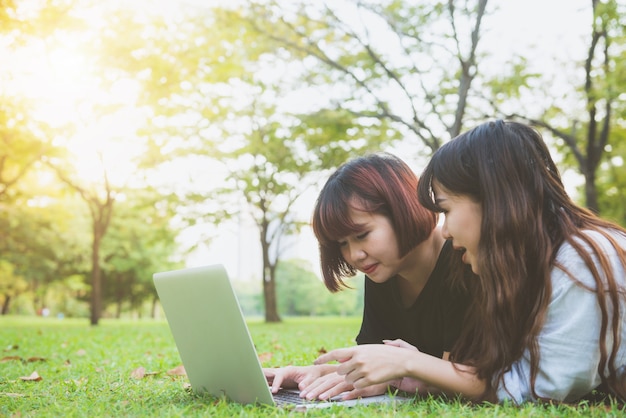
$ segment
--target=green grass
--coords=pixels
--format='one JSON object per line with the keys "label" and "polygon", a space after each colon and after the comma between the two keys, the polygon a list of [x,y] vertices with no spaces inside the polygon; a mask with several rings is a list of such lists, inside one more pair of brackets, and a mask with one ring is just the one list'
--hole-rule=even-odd
{"label": "green grass", "polygon": [[[0,376],[0,417],[185,417],[204,416],[237,417],[260,416],[299,416],[298,412],[263,406],[243,406],[207,396],[198,396],[188,391],[186,377],[172,376],[166,373],[181,363],[167,324],[162,321],[126,321],[104,320],[96,327],[89,326],[86,319],[78,320],[42,318],[0,317]],[[250,331],[265,366],[311,363],[321,350],[350,345],[358,329],[359,318],[289,318],[278,324],[266,324],[259,320],[249,320]],[[463,416],[518,417],[625,416],[618,407],[585,403],[575,406],[545,406],[471,405],[458,401],[427,399],[404,405],[365,406],[350,408],[334,407],[328,410],[308,411],[306,416],[379,417],[404,416],[455,417]],[[141,367],[145,368],[146,376],[137,380],[132,375],[133,371]],[[30,376],[34,371],[42,378],[38,381],[24,381],[21,377]]]}

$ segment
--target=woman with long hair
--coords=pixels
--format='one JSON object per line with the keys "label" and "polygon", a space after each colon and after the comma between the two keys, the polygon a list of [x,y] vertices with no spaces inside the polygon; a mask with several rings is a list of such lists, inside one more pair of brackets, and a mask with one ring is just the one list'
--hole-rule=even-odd
{"label": "woman with long hair", "polygon": [[478,400],[501,401],[507,399],[517,402],[548,400],[572,402],[599,388],[624,398],[626,369],[626,319],[626,230],[575,204],[565,191],[560,175],[540,134],[529,126],[514,122],[495,121],[483,124],[446,143],[434,155],[422,174],[418,188],[419,201],[429,210],[445,214],[443,232],[473,271],[471,303],[464,328],[450,355],[451,362],[443,362],[401,341],[388,345],[339,349],[321,356],[317,363],[340,360],[337,372],[357,388],[401,377],[409,377],[447,392]]}

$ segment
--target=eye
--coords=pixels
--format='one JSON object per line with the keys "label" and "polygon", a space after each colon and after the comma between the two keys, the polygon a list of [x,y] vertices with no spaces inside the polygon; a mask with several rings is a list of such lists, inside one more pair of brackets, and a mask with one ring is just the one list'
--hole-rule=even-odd
{"label": "eye", "polygon": [[437,212],[445,214],[448,213],[448,209],[443,207],[442,206],[438,204],[436,207]]}
{"label": "eye", "polygon": [[356,236],[356,237],[358,240],[362,240],[366,238],[369,233],[369,231],[362,233]]}
{"label": "eye", "polygon": [[347,241],[338,241],[338,244],[340,248],[342,248],[346,246],[347,245]]}

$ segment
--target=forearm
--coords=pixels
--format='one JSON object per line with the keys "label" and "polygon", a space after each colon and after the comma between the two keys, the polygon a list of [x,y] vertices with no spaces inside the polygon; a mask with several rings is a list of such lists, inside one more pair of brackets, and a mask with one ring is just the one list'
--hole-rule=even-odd
{"label": "forearm", "polygon": [[457,364],[456,367],[452,362],[423,353],[419,352],[414,352],[410,357],[406,363],[407,371],[407,375],[439,389],[443,392],[451,395],[460,394],[469,399],[479,399],[484,393],[486,386],[485,382],[477,377],[473,368],[466,366]]}

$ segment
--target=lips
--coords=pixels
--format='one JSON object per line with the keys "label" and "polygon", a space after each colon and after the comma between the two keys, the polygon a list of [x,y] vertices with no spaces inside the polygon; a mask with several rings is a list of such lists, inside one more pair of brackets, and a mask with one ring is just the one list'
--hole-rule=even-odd
{"label": "lips", "polygon": [[378,265],[378,263],[375,263],[361,268],[361,271],[366,274],[370,274],[373,273],[376,269]]}

